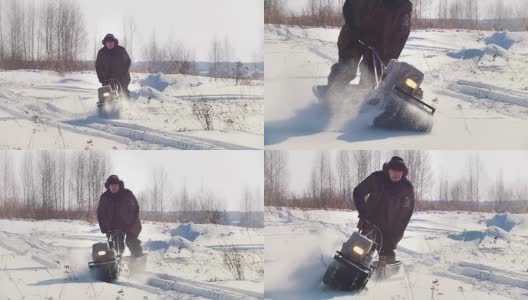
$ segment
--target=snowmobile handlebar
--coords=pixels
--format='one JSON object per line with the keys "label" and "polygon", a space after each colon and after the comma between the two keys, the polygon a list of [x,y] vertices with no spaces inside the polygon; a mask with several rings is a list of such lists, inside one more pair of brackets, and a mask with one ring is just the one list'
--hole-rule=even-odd
{"label": "snowmobile handlebar", "polygon": [[110,241],[111,240],[116,240],[116,238],[115,237],[119,235],[124,235],[125,233],[123,231],[119,230],[111,230],[106,232],[107,239]]}
{"label": "snowmobile handlebar", "polygon": [[[376,87],[378,87],[381,83],[381,81],[384,76],[385,71],[387,67],[384,63],[379,53],[374,47],[367,44],[361,40],[358,40],[359,45],[360,45],[365,48],[372,52],[372,57],[374,69],[374,74],[376,81]],[[378,74],[378,70],[377,65],[379,65],[380,66],[381,74]]]}
{"label": "snowmobile handlebar", "polygon": [[[364,222],[368,225],[367,228],[363,227],[364,228],[360,228],[360,233],[373,239],[374,244],[377,246],[378,251],[380,251],[382,247],[383,243],[383,234],[381,230],[376,224],[371,221],[367,219],[363,219]],[[373,231],[375,235],[373,237],[372,235]]]}
{"label": "snowmobile handlebar", "polygon": [[104,86],[108,85],[113,86],[111,87],[117,90],[120,91],[122,90],[122,86],[120,81],[114,78],[109,78],[111,79],[105,80],[103,81],[102,85]]}

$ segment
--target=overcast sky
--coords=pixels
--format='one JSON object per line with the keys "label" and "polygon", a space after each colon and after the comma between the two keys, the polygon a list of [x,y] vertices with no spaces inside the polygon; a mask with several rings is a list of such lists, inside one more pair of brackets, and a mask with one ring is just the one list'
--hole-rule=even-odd
{"label": "overcast sky", "polygon": [[113,173],[117,174],[124,181],[126,186],[136,194],[151,187],[153,179],[153,170],[157,167],[163,167],[167,172],[169,189],[176,193],[180,192],[185,182],[190,193],[198,191],[203,187],[225,201],[227,210],[239,210],[241,206],[242,193],[246,187],[250,188],[252,193],[259,191],[263,194],[263,151],[113,151],[108,153],[111,160]]}
{"label": "overcast sky", "polygon": [[[507,184],[516,184],[520,182],[526,184],[526,178],[528,178],[528,151],[428,151],[430,155],[433,172],[433,180],[442,174],[447,174],[452,182],[464,176],[467,172],[467,159],[477,152],[483,166],[483,175],[481,179],[483,186],[488,187],[498,173],[502,170],[504,179]],[[299,193],[306,191],[309,183],[313,164],[320,152],[316,151],[287,151],[288,161],[289,185],[292,192]],[[391,153],[382,153],[382,161],[388,161],[391,157]],[[332,150],[331,154],[333,158],[337,152]],[[335,164],[334,160],[332,165],[335,173]],[[433,186],[434,192],[437,186]],[[483,191],[488,192],[487,187]]]}
{"label": "overcast sky", "polygon": [[[123,18],[132,17],[137,25],[137,42],[143,46],[150,38],[154,30],[160,42],[166,41],[171,34],[175,40],[184,42],[187,47],[196,50],[196,59],[201,61],[208,60],[210,45],[215,36],[223,39],[227,35],[238,59],[244,61],[262,61],[263,35],[263,0],[151,0],[147,1],[107,0],[93,0],[87,1],[77,0],[80,4],[85,20],[90,48],[92,50],[95,36],[99,42],[106,33],[114,33],[119,40],[123,31]],[[134,48],[139,49],[136,44]]]}

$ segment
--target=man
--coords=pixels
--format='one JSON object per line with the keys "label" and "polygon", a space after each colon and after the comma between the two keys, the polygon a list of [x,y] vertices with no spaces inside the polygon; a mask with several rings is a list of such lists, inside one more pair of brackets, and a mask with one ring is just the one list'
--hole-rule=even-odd
{"label": "man", "polygon": [[371,88],[376,84],[374,73],[376,67],[377,75],[381,74],[379,63],[374,64],[372,51],[365,46],[371,47],[377,51],[382,61],[386,65],[390,60],[399,58],[410,33],[411,23],[412,3],[408,0],[346,0],[343,7],[343,12],[345,23],[340,32],[337,44],[339,60],[332,66],[328,81],[328,92],[339,92],[356,77],[358,65],[362,59],[360,68],[361,72],[360,85]]}
{"label": "man", "polygon": [[118,80],[123,89],[124,94],[128,97],[129,93],[128,86],[131,80],[129,70],[131,64],[131,60],[125,48],[119,45],[118,41],[113,34],[107,34],[102,41],[104,47],[98,51],[96,62],[96,70],[99,81],[103,86],[108,84],[111,79]]}
{"label": "man", "polygon": [[[101,195],[97,211],[98,220],[101,232],[108,235],[111,231],[118,230],[124,232],[126,236],[126,244],[130,251],[132,256],[136,258],[143,256],[143,250],[141,246],[141,242],[138,238],[142,228],[139,216],[139,205],[133,193],[129,190],[124,188],[124,182],[116,175],[110,175],[105,184],[106,191]],[[122,245],[124,250],[124,240],[118,241]]]}
{"label": "man", "polygon": [[380,250],[380,262],[386,264],[395,263],[395,255],[394,251],[402,237],[412,215],[414,208],[414,191],[413,186],[406,177],[408,173],[408,169],[401,157],[395,156],[388,162],[384,164],[382,171],[378,171],[373,173],[362,182],[354,189],[353,196],[360,220],[358,224],[358,228],[363,229],[367,229],[374,225],[378,226],[382,233],[383,239],[381,240],[382,247]]}

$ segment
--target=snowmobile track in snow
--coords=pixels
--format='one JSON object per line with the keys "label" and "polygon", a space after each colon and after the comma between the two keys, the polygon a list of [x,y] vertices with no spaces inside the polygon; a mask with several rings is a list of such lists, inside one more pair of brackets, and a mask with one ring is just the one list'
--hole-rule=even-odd
{"label": "snowmobile track in snow", "polygon": [[503,270],[481,264],[461,262],[449,267],[449,272],[457,276],[464,277],[471,281],[486,281],[492,283],[516,287],[528,290],[528,275],[516,272]]}
{"label": "snowmobile track in snow", "polygon": [[[161,131],[133,124],[127,124],[115,121],[103,119],[96,117],[91,117],[86,119],[70,121],[55,121],[39,119],[38,122],[49,126],[71,131],[77,133],[91,136],[104,138],[125,144],[144,143],[151,145],[188,150],[232,149],[254,149],[251,148],[208,139],[199,137],[192,137],[180,134]],[[0,109],[10,114],[18,119],[23,119],[34,122],[34,117],[17,111],[1,104]]]}
{"label": "snowmobile track in snow", "polygon": [[[67,121],[66,124],[73,125],[73,127],[86,128],[96,130],[101,136],[121,142],[138,141],[144,142],[148,144],[153,144],[187,150],[200,150],[223,149],[243,149],[247,150],[252,148],[221,142],[199,137],[192,137],[182,134],[167,132],[149,128],[135,124],[129,124],[121,122],[92,117],[88,119],[73,121]],[[87,130],[85,133],[89,133]]]}
{"label": "snowmobile track in snow", "polygon": [[187,294],[205,297],[213,299],[230,300],[249,300],[262,298],[262,295],[248,291],[244,291],[239,289],[227,287],[223,287],[216,285],[188,280],[164,274],[151,273],[147,273],[151,275],[147,280],[148,285],[160,288],[166,290],[171,290]]}
{"label": "snowmobile track in snow", "polygon": [[449,84],[448,89],[461,95],[463,100],[479,99],[495,101],[519,106],[528,108],[528,93],[523,93],[516,91],[506,89],[483,83],[464,80],[459,80]]}

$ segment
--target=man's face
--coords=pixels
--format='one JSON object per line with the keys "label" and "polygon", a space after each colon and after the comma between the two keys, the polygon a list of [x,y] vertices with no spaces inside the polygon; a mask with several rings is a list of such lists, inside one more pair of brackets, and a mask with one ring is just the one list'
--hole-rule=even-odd
{"label": "man's face", "polygon": [[391,181],[395,183],[399,182],[402,179],[403,175],[403,171],[393,170],[394,169],[389,169],[389,176]]}
{"label": "man's face", "polygon": [[115,45],[114,41],[106,41],[105,44],[108,49],[113,49]]}
{"label": "man's face", "polygon": [[109,187],[109,189],[111,193],[115,193],[119,192],[119,184],[110,184]]}

